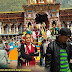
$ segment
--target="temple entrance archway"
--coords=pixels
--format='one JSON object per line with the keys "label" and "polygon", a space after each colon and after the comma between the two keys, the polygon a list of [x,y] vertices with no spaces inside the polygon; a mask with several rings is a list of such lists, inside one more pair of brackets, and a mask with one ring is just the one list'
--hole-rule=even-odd
{"label": "temple entrance archway", "polygon": [[40,12],[36,14],[36,16],[35,20],[36,24],[40,24],[39,23],[43,24],[44,21],[46,25],[46,28],[49,28],[49,24],[48,15],[47,14],[43,12]]}
{"label": "temple entrance archway", "polygon": [[31,22],[28,22],[28,29],[29,27],[30,25],[31,27]]}

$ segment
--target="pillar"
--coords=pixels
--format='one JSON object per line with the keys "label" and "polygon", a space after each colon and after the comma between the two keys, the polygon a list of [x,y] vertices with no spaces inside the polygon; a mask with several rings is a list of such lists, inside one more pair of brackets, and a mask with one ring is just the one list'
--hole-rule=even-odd
{"label": "pillar", "polygon": [[0,35],[1,33],[1,27],[2,23],[0,21]]}
{"label": "pillar", "polygon": [[15,33],[15,23],[14,25],[14,35]]}
{"label": "pillar", "polygon": [[24,29],[26,29],[26,13],[24,13]]}
{"label": "pillar", "polygon": [[22,32],[22,23],[21,25],[21,34]]}
{"label": "pillar", "polygon": [[11,23],[9,26],[9,34],[11,34]]}
{"label": "pillar", "polygon": [[8,31],[9,27],[8,29],[8,23],[7,26],[7,35],[9,33]]}
{"label": "pillar", "polygon": [[16,33],[18,33],[18,24],[16,24]]}
{"label": "pillar", "polygon": [[4,34],[4,25],[2,21],[2,34]]}
{"label": "pillar", "polygon": [[71,34],[72,32],[72,22],[71,24]]}
{"label": "pillar", "polygon": [[69,22],[67,22],[67,28],[69,28]]}

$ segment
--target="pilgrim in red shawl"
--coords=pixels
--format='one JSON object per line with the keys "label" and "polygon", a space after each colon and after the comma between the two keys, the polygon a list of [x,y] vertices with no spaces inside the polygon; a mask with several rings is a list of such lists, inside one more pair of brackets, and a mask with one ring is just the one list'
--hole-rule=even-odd
{"label": "pilgrim in red shawl", "polygon": [[31,36],[28,32],[25,36],[25,44],[22,44],[21,47],[21,57],[23,58],[21,58],[23,62],[22,62],[24,66],[28,66],[35,65],[35,60],[34,56],[38,56],[39,55],[39,51],[38,53],[36,46],[31,43]]}

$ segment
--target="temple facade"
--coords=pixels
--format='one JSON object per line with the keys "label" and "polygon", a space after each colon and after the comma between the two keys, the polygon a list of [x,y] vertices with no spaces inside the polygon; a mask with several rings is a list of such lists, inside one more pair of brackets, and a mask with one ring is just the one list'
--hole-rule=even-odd
{"label": "temple facade", "polygon": [[42,23],[41,24],[45,23],[46,24],[46,28],[52,28],[54,24],[56,26],[54,27],[59,26],[60,26],[59,15],[59,13],[60,3],[55,3],[55,0],[28,0],[28,5],[23,5],[23,8],[25,12],[24,19],[25,23],[24,21],[24,28],[29,27],[29,23],[31,26],[32,27],[34,27],[35,23],[36,24]]}
{"label": "temple facade", "polygon": [[67,27],[71,29],[71,33],[72,31],[72,9],[68,9],[60,10],[60,3],[55,3],[55,0],[28,0],[28,4],[26,5],[21,6],[23,7],[24,11],[10,12],[0,12],[0,34],[1,38],[12,38],[16,36],[22,35],[24,31],[24,29],[25,29],[30,26],[32,27],[30,28],[34,28],[35,25],[40,24],[45,24],[46,26],[46,28],[52,29],[50,28],[57,27],[61,28],[63,27]]}

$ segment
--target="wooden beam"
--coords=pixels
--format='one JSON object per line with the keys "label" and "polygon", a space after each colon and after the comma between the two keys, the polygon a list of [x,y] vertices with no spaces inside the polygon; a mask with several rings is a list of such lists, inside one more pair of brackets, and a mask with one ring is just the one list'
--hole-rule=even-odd
{"label": "wooden beam", "polygon": [[12,19],[23,18],[21,17],[14,17],[10,18],[0,18],[1,19]]}

